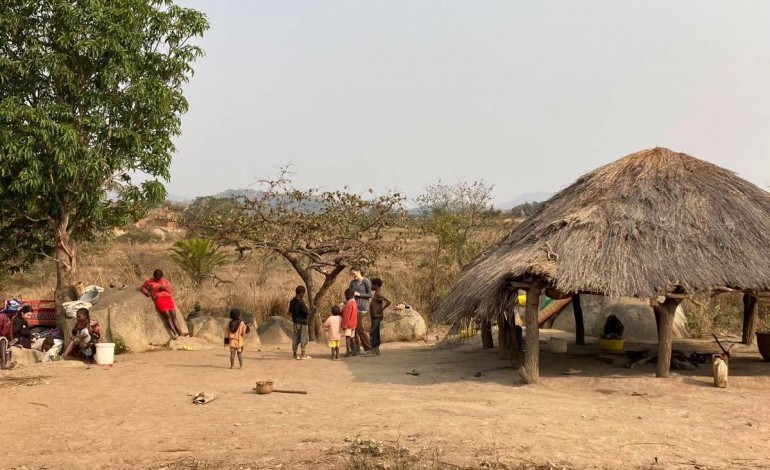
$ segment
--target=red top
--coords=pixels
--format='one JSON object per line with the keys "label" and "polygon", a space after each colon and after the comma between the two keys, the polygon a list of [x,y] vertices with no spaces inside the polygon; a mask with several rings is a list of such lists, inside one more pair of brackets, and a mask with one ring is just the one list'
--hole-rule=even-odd
{"label": "red top", "polygon": [[9,342],[13,341],[13,332],[12,321],[10,317],[6,314],[0,313],[0,337],[5,337]]}
{"label": "red top", "polygon": [[348,300],[344,306],[342,313],[342,329],[355,329],[357,326],[358,309],[356,301],[352,299]]}
{"label": "red top", "polygon": [[170,297],[172,294],[172,288],[170,282],[165,278],[161,278],[158,282],[154,278],[150,278],[142,285],[141,290],[145,295],[149,294],[153,300],[159,297]]}

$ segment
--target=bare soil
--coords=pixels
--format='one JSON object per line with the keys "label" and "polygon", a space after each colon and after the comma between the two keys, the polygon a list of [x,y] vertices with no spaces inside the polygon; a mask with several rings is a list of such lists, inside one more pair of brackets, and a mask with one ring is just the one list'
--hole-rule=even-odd
{"label": "bare soil", "polygon": [[[542,384],[522,387],[509,363],[474,342],[449,349],[436,349],[433,344],[385,344],[382,356],[330,361],[324,345],[311,345],[312,360],[293,361],[286,346],[245,353],[245,370],[229,370],[227,351],[170,351],[118,356],[115,366],[87,366],[74,362],[49,363],[0,372],[0,406],[4,431],[0,468],[94,469],[429,468],[634,468],[770,468],[770,364],[762,362],[754,349],[737,347],[738,356],[731,360],[729,389],[714,388],[709,365],[668,379],[655,379],[652,364],[631,371],[597,361],[594,346],[571,350],[567,355],[541,354]],[[259,397],[252,390],[256,381],[270,378],[278,388],[307,390],[308,395],[274,394]],[[190,395],[203,391],[215,392],[220,398],[205,405],[192,405]],[[692,341],[678,345],[707,351],[715,349],[711,343]],[[583,371],[577,375],[562,375],[569,367]]]}

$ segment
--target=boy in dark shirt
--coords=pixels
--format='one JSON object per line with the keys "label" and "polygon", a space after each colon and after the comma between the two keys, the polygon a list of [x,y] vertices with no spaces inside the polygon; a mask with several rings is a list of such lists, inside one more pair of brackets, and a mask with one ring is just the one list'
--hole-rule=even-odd
{"label": "boy in dark shirt", "polygon": [[391,301],[384,296],[382,292],[383,281],[379,278],[373,278],[371,282],[373,297],[370,304],[371,326],[371,332],[370,334],[372,350],[375,355],[379,355],[381,342],[380,335],[380,326],[384,315],[384,311],[391,305]]}
{"label": "boy in dark shirt", "polygon": [[[294,335],[292,347],[293,355],[293,359],[311,359],[306,353],[306,347],[308,340],[308,322],[310,314],[310,310],[304,300],[306,289],[304,286],[297,286],[295,290],[296,296],[290,301],[289,308],[289,313],[291,316],[294,327]],[[301,345],[301,355],[298,355],[297,350]]]}

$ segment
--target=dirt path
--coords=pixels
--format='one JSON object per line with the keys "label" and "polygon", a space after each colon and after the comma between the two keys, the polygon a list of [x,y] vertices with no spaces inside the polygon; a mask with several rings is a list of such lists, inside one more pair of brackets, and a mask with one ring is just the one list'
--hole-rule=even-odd
{"label": "dirt path", "polygon": [[[770,468],[770,377],[770,366],[753,354],[734,361],[728,390],[712,388],[709,367],[667,381],[653,378],[653,365],[632,371],[612,367],[589,357],[543,355],[543,384],[529,387],[515,386],[515,373],[492,353],[470,344],[451,350],[434,350],[431,346],[402,344],[383,347],[383,356],[330,362],[325,348],[312,346],[313,360],[292,361],[286,348],[247,352],[245,370],[228,370],[226,350],[163,352],[121,356],[112,369],[75,363],[44,364],[0,373],[0,406],[4,411],[4,435],[0,468],[111,469],[138,468],[338,468],[372,468],[382,457],[351,456],[348,451],[356,438],[381,440],[387,455],[389,446],[405,446],[413,459],[430,468],[445,466],[502,468],[551,463],[573,468],[650,468],[658,458],[657,468]],[[256,379],[271,378],[278,387],[309,390],[308,396],[276,394],[258,397],[251,390]],[[218,393],[221,398],[203,406],[192,405],[187,394],[206,390]],[[579,376],[560,375],[570,366],[583,371]],[[406,375],[414,368],[420,376]]]}

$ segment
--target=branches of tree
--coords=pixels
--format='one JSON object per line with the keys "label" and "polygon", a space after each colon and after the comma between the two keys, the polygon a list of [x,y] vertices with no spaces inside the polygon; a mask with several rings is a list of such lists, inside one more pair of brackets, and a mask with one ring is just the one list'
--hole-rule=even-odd
{"label": "branches of tree", "polygon": [[[56,299],[59,306],[66,298],[76,270],[77,244],[111,228],[132,222],[165,200],[166,194],[162,181],[168,179],[174,137],[180,134],[181,117],[188,107],[182,88],[192,74],[192,64],[204,51],[188,42],[208,30],[207,18],[200,12],[174,5],[170,0],[127,0],[115,2],[5,0],[0,18],[0,210],[3,236],[11,225],[14,231],[2,243],[12,240],[24,248],[28,256],[53,256],[58,266]],[[2,268],[14,267],[10,260],[28,262],[28,258],[5,248]],[[139,172],[150,178],[138,183],[133,176]]]}
{"label": "branches of tree", "polygon": [[[186,219],[189,228],[201,236],[209,237],[219,244],[232,246],[242,256],[254,250],[273,252],[284,258],[298,274],[308,291],[308,302],[314,312],[339,276],[348,266],[370,266],[384,253],[398,251],[400,236],[386,230],[401,225],[404,219],[404,197],[396,193],[377,197],[371,192],[366,196],[343,191],[301,190],[293,188],[285,168],[275,180],[259,181],[263,189],[253,197],[239,197],[223,200],[208,198],[194,202],[188,209]],[[311,332],[311,340],[322,333],[318,315],[313,317]]]}

